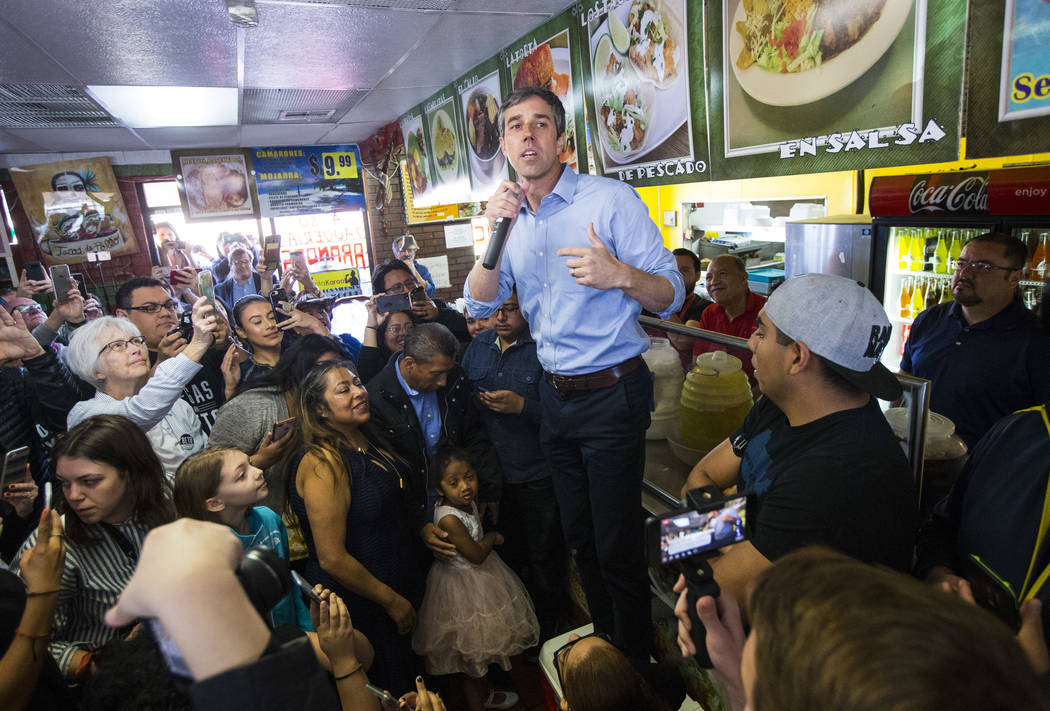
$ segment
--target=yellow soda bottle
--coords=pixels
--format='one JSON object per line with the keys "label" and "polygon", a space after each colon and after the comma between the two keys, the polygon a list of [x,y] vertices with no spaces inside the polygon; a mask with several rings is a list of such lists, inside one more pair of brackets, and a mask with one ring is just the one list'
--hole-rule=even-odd
{"label": "yellow soda bottle", "polygon": [[925,292],[926,290],[924,280],[916,278],[911,297],[911,317],[915,318],[925,309]]}
{"label": "yellow soda bottle", "polygon": [[925,255],[925,230],[920,229],[916,229],[912,235],[909,247],[909,253],[911,260],[908,267],[910,271],[923,271]]}
{"label": "yellow soda bottle", "polygon": [[899,261],[898,268],[903,271],[908,270],[910,258],[909,254],[911,243],[911,230],[907,228],[902,228],[898,227],[893,229],[898,238],[898,255]]}
{"label": "yellow soda bottle", "polygon": [[963,245],[962,242],[963,240],[959,230],[952,230],[952,236],[949,248],[949,267],[951,271],[954,271],[956,262],[960,257]]}
{"label": "yellow soda bottle", "polygon": [[948,246],[945,239],[944,230],[938,234],[937,242],[933,257],[933,271],[938,274],[948,274],[948,269],[949,253]]}
{"label": "yellow soda bottle", "polygon": [[900,317],[903,319],[909,319],[912,317],[911,308],[911,303],[912,289],[910,276],[901,278],[901,287],[899,303],[900,305]]}

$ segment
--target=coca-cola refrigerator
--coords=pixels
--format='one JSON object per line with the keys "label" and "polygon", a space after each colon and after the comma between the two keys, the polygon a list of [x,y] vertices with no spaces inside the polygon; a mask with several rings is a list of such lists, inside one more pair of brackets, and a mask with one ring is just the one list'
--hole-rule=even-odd
{"label": "coca-cola refrigerator", "polygon": [[883,354],[883,363],[892,370],[897,370],[913,320],[923,309],[952,300],[951,285],[954,263],[966,240],[983,232],[998,231],[1020,237],[1029,247],[1024,279],[1019,286],[1021,299],[1033,310],[1041,297],[1047,267],[1050,232],[1050,167],[875,177],[869,191],[869,205],[873,227],[872,270],[869,287],[882,300],[893,327],[893,335]]}

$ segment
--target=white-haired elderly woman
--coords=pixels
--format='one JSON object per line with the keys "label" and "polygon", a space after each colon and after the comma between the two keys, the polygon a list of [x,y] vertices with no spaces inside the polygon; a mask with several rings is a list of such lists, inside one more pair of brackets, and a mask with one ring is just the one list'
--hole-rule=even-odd
{"label": "white-haired elderly woman", "polygon": [[194,303],[192,312],[193,334],[188,344],[175,356],[159,362],[152,375],[144,339],[135,325],[125,318],[101,317],[75,331],[66,352],[66,359],[70,369],[97,388],[95,398],[75,404],[67,417],[67,426],[71,428],[88,417],[103,414],[117,414],[129,418],[145,431],[169,478],[173,478],[178,465],[188,456],[202,449],[207,441],[199,420],[191,406],[180,398],[184,388],[201,369],[200,360],[210,347],[218,324],[207,299],[201,297]]}

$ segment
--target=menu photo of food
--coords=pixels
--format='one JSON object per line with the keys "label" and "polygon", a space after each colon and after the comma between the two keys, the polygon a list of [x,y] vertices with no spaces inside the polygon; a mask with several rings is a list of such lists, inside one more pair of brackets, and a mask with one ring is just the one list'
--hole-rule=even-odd
{"label": "menu photo of food", "polygon": [[635,0],[622,3],[599,15],[589,25],[592,88],[603,170],[608,173],[629,165],[637,165],[652,161],[692,157],[691,143],[689,87],[683,18],[686,10],[684,0]]}
{"label": "menu photo of food", "polygon": [[187,220],[206,220],[238,216],[249,216],[258,214],[252,195],[251,171],[243,153],[193,155],[175,151],[172,156],[178,170],[176,178]]}
{"label": "menu photo of food", "polygon": [[501,180],[507,179],[507,162],[500,148],[497,121],[499,107],[502,100],[498,70],[483,78],[460,95],[468,147],[469,163],[472,181],[472,194],[475,199],[487,200]]}
{"label": "menu photo of food", "polygon": [[414,202],[419,203],[420,199],[424,199],[433,184],[423,132],[422,123],[422,116],[405,116],[401,122],[401,127],[405,150],[405,168],[411,185]]}
{"label": "menu photo of food", "polygon": [[723,50],[727,154],[765,144],[771,152],[779,141],[806,136],[818,136],[834,131],[879,128],[922,118],[913,115],[912,87],[922,85],[922,53],[916,51],[916,43],[925,40],[914,33],[918,18],[924,17],[925,0],[723,0]]}
{"label": "menu photo of food", "polygon": [[578,171],[577,147],[575,120],[575,105],[572,89],[572,72],[568,30],[564,30],[538,45],[534,50],[512,65],[511,70],[513,87],[537,86],[549,89],[561,99],[566,115],[565,144],[559,159]]}

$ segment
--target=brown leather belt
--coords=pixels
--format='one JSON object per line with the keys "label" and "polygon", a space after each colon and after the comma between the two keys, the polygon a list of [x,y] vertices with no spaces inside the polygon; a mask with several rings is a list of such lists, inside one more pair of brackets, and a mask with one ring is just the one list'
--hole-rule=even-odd
{"label": "brown leather belt", "polygon": [[560,393],[579,391],[596,390],[612,386],[625,376],[636,370],[643,361],[642,356],[636,356],[619,364],[592,373],[570,376],[564,376],[545,372],[546,379]]}

